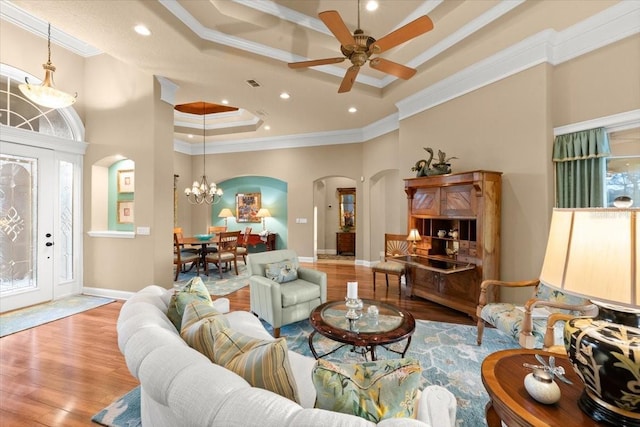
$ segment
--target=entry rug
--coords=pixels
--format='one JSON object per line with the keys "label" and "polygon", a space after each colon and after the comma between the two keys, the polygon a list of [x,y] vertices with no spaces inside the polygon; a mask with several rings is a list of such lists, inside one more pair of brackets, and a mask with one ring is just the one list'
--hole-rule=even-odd
{"label": "entry rug", "polygon": [[[249,285],[249,276],[245,265],[240,261],[238,264],[238,275],[235,274],[235,269],[223,271],[223,278],[221,279],[218,270],[214,267],[209,270],[209,277],[201,270],[199,275],[211,295],[220,296],[227,295]],[[174,284],[182,286],[186,284],[190,279],[196,276],[196,270],[193,269],[185,273],[180,273],[178,280]]]}
{"label": "entry rug", "polygon": [[[442,385],[453,393],[457,400],[457,427],[473,427],[486,426],[484,408],[489,399],[481,380],[480,370],[482,362],[487,355],[500,350],[518,347],[517,343],[505,334],[493,328],[485,328],[482,346],[476,346],[476,327],[439,322],[417,320],[411,344],[406,356],[419,360],[423,369],[422,376],[423,387],[432,384]],[[95,416],[92,420],[109,427],[127,427],[140,426],[139,389],[138,387]],[[308,320],[281,327],[281,336],[285,337],[289,349],[311,357],[307,338],[312,330]],[[365,360],[361,354],[351,352],[349,347],[345,347],[325,358],[335,362],[357,363]],[[320,354],[336,347],[337,343],[315,334],[314,345]],[[381,348],[376,351],[379,359],[400,357]],[[268,330],[272,333],[271,327],[265,324]]]}
{"label": "entry rug", "polygon": [[0,337],[15,333],[76,314],[85,311],[113,302],[114,299],[83,295],[75,295],[49,302],[13,311],[0,315]]}

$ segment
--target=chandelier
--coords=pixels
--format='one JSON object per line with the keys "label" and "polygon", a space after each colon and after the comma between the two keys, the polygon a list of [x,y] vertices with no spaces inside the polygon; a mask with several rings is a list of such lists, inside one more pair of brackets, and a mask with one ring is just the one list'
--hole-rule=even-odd
{"label": "chandelier", "polygon": [[49,22],[48,27],[48,62],[42,66],[45,70],[45,77],[41,85],[30,84],[27,77],[25,77],[25,84],[20,84],[19,89],[26,97],[35,103],[42,106],[54,109],[67,107],[73,104],[76,100],[77,94],[71,95],[59,90],[54,87],[53,74],[57,68],[51,63],[51,25]]}
{"label": "chandelier", "polygon": [[205,148],[206,126],[205,122],[206,116],[206,106],[204,102],[202,102],[203,132],[203,174],[201,177],[200,182],[194,181],[191,188],[187,187],[184,191],[188,201],[192,204],[201,204],[205,203],[210,204],[217,204],[221,199],[223,194],[223,190],[217,186],[215,182],[209,182],[206,176],[206,161]]}

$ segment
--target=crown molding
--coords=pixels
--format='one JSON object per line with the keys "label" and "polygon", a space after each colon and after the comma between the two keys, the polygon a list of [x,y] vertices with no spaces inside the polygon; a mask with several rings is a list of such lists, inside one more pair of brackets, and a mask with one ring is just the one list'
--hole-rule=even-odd
{"label": "crown molding", "polygon": [[179,85],[168,79],[166,77],[155,75],[156,80],[158,81],[161,87],[160,99],[165,102],[173,106],[175,105],[176,95]]}
{"label": "crown molding", "polygon": [[[6,0],[0,1],[0,18],[17,26],[24,30],[29,32],[46,40],[48,37],[48,22],[38,18],[30,14]],[[52,26],[51,29],[51,42],[64,48],[82,57],[90,57],[98,55],[103,52],[63,32]]]}
{"label": "crown molding", "polygon": [[427,88],[396,103],[401,120],[500,80],[545,62],[553,65],[557,65],[636,34],[640,33],[640,2],[620,2],[598,14],[563,31],[545,30],[495,54]]}
{"label": "crown molding", "polygon": [[276,17],[280,19],[285,20],[312,30],[332,37],[333,35],[320,19],[306,15],[281,5],[279,5],[270,0],[263,0],[259,1],[251,0],[230,0],[236,3],[244,6]]}
{"label": "crown molding", "polygon": [[562,135],[597,128],[604,127],[609,132],[621,131],[628,129],[640,127],[640,109],[639,109],[621,113],[586,121],[571,124],[554,128],[554,136]]}

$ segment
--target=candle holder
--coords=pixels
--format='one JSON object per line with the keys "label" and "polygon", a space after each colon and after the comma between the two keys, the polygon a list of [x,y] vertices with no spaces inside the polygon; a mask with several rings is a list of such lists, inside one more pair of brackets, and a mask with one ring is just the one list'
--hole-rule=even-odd
{"label": "candle holder", "polygon": [[362,314],[363,304],[362,300],[357,298],[346,298],[345,305],[347,307],[347,311],[345,315],[349,322],[349,330],[356,332],[359,331],[356,324],[357,320],[361,318]]}

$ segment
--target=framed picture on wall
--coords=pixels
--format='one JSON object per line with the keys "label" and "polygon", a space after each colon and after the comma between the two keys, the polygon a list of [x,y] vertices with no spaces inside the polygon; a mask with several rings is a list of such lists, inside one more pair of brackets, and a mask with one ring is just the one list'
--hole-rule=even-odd
{"label": "framed picture on wall", "polygon": [[134,205],[133,201],[117,201],[117,222],[122,224],[133,223],[134,221]]}
{"label": "framed picture on wall", "polygon": [[261,207],[261,193],[238,193],[236,196],[236,221],[239,223],[255,222],[260,223],[261,219],[256,216]]}
{"label": "framed picture on wall", "polygon": [[119,170],[118,172],[117,185],[118,193],[130,193],[134,192],[134,170]]}

